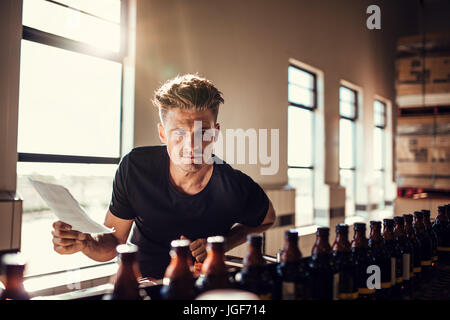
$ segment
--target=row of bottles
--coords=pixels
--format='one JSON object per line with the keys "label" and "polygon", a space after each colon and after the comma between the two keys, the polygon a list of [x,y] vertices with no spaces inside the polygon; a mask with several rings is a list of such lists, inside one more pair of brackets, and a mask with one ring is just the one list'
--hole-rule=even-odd
{"label": "row of bottles", "polygon": [[[308,300],[400,299],[405,297],[413,298],[413,293],[425,288],[436,274],[438,268],[450,270],[450,205],[438,207],[438,214],[432,225],[430,219],[430,211],[424,210],[380,221],[370,221],[370,230],[366,229],[366,223],[355,223],[353,227],[353,239],[349,241],[349,226],[345,224],[337,224],[335,241],[330,246],[329,237],[329,227],[318,227],[316,234],[316,239],[310,256],[304,258],[298,246],[299,240],[298,234],[294,229],[285,232],[285,246],[280,255],[279,263],[267,263],[262,254],[262,236],[258,234],[248,235],[248,251],[243,261],[243,268],[237,272],[230,272],[225,263],[225,239],[221,236],[208,237],[207,242],[207,256],[203,264],[195,266],[201,271],[198,277],[192,271],[192,257],[189,247],[190,241],[185,239],[175,240],[171,243],[171,261],[166,270],[160,292],[160,298],[168,300],[180,299],[187,300],[196,298],[200,294],[210,290],[235,288],[255,293],[261,299]],[[137,246],[125,244],[116,247],[120,263],[112,293],[105,295],[102,299],[127,300],[149,299],[145,290],[141,289],[138,281]],[[4,255],[2,261],[3,273],[6,279],[5,288],[0,288],[0,300],[11,299],[25,300],[30,298],[23,286],[23,279],[25,263],[21,253]],[[369,237],[365,236],[369,230]]]}

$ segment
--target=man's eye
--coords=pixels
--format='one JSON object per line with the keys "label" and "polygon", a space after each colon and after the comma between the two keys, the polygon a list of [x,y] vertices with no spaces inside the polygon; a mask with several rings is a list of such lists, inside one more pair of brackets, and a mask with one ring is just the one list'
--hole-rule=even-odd
{"label": "man's eye", "polygon": [[175,134],[180,136],[184,135],[185,131],[183,130],[177,130],[176,129]]}

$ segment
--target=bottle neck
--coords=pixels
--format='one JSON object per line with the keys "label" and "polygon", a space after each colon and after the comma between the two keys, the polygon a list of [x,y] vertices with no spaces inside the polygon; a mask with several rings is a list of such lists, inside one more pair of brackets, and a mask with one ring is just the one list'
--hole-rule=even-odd
{"label": "bottle neck", "polygon": [[262,246],[260,245],[249,244],[249,249],[247,254],[243,262],[245,268],[261,266],[265,265],[265,261],[262,254]]}
{"label": "bottle neck", "polygon": [[356,230],[352,241],[352,248],[355,248],[364,249],[368,247],[368,241],[365,235],[365,232],[360,230]]}
{"label": "bottle neck", "polygon": [[385,241],[394,241],[395,239],[395,235],[391,226],[387,226],[385,223],[383,233],[383,237]]}
{"label": "bottle neck", "polygon": [[395,223],[394,228],[394,233],[398,239],[400,239],[406,237],[405,229],[404,228],[403,224],[399,223]]}
{"label": "bottle neck", "polygon": [[226,274],[227,272],[224,259],[224,248],[223,243],[212,243],[208,244],[207,255],[202,267],[202,273],[207,275],[218,274]]}
{"label": "bottle neck", "polygon": [[348,239],[348,232],[337,232],[336,234],[336,238],[332,248],[333,253],[334,252],[349,252],[351,251],[351,247],[350,243]]}
{"label": "bottle neck", "polygon": [[447,216],[445,208],[439,208],[438,211],[438,213],[436,217],[436,221],[441,222],[448,222],[448,216]]}
{"label": "bottle neck", "polygon": [[24,266],[19,266],[15,265],[13,266],[9,265],[11,266],[6,266],[5,276],[6,275],[5,289],[9,291],[14,290],[24,290],[23,283],[23,278]]}
{"label": "bottle neck", "polygon": [[331,254],[331,248],[328,241],[328,236],[322,235],[317,235],[316,237],[316,241],[313,247],[312,252],[312,257],[316,257],[324,255]]}
{"label": "bottle neck", "polygon": [[281,262],[294,262],[299,260],[303,257],[298,247],[298,239],[286,239],[285,242],[285,246],[281,254]]}
{"label": "bottle neck", "polygon": [[415,217],[414,224],[414,228],[418,234],[423,234],[425,231],[425,226],[423,222],[422,218]]}

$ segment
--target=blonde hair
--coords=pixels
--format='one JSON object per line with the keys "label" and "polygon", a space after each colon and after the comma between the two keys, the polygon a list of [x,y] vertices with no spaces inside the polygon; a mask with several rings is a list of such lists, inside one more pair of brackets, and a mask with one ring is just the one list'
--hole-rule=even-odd
{"label": "blonde hair", "polygon": [[159,88],[155,92],[153,102],[154,106],[158,108],[161,121],[164,125],[164,122],[167,111],[173,108],[177,108],[187,110],[203,111],[208,109],[212,111],[214,117],[214,121],[216,122],[220,103],[224,103],[224,100],[220,91],[213,85],[211,81],[201,77],[196,74],[187,74],[183,75],[179,75],[174,78],[167,81]]}

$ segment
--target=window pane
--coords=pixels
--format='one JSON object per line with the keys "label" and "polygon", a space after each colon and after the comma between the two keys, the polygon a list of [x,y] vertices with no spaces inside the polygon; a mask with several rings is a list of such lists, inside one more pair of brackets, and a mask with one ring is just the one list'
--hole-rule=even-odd
{"label": "window pane", "polygon": [[300,69],[290,66],[288,68],[288,79],[289,83],[306,88],[313,89],[314,87],[314,76],[310,73],[304,71]]}
{"label": "window pane", "polygon": [[104,19],[109,20],[113,22],[120,23],[120,13],[121,5],[120,0],[66,0],[57,0],[57,2],[65,4],[73,8],[96,15]]}
{"label": "window pane", "polygon": [[117,165],[101,164],[71,164],[18,162],[17,167],[17,189],[23,200],[22,230],[21,251],[26,255],[28,263],[26,270],[26,275],[32,275],[53,272],[87,266],[99,263],[79,253],[68,255],[60,255],[53,250],[52,235],[51,236],[52,224],[57,218],[28,181],[29,177],[38,180],[62,185],[69,189],[75,198],[92,218],[99,223],[103,223],[111,198],[112,182]]}
{"label": "window pane", "polygon": [[18,152],[115,157],[119,157],[120,123],[121,69],[121,64],[28,41],[22,39],[20,78]]}
{"label": "window pane", "polygon": [[374,200],[378,203],[378,207],[379,209],[383,209],[385,207],[384,202],[384,193],[385,189],[384,180],[384,172],[380,170],[375,170],[374,173],[375,186],[376,188],[374,194],[375,199]]}
{"label": "window pane", "polygon": [[375,101],[374,104],[374,124],[377,126],[385,126],[385,105],[382,103],[378,101]]}
{"label": "window pane", "polygon": [[384,130],[380,128],[376,127],[374,129],[374,152],[373,156],[374,162],[374,168],[375,170],[379,170],[384,168]]}
{"label": "window pane", "polygon": [[294,103],[302,105],[308,107],[314,107],[314,92],[308,89],[305,89],[292,84],[288,84],[288,100],[290,103]]}
{"label": "window pane", "polygon": [[340,101],[340,115],[346,117],[351,118],[355,118],[356,114],[355,111],[355,105],[344,101]]}
{"label": "window pane", "polygon": [[120,50],[120,24],[109,22],[89,15],[42,0],[24,0],[23,7],[23,25],[60,36],[89,44],[96,47],[117,52]]}
{"label": "window pane", "polygon": [[340,94],[339,98],[340,100],[348,102],[354,104],[356,103],[356,92],[348,88],[340,86]]}
{"label": "window pane", "polygon": [[339,162],[340,168],[355,168],[354,157],[355,148],[354,139],[354,122],[350,120],[346,119],[340,119],[339,128]]}
{"label": "window pane", "polygon": [[295,218],[296,222],[296,226],[311,225],[313,222],[313,192],[314,188],[313,181],[313,170],[309,169],[305,169],[290,168],[288,171],[288,183],[296,189],[296,202],[295,206],[296,210],[296,214]]}
{"label": "window pane", "polygon": [[312,160],[313,146],[312,148],[313,140],[313,112],[309,110],[292,106],[288,106],[288,166],[312,166],[313,162]]}
{"label": "window pane", "polygon": [[355,172],[352,170],[341,169],[340,172],[340,184],[345,187],[346,191],[346,195],[345,212],[346,216],[353,216],[355,213],[355,187],[356,183],[355,178]]}

